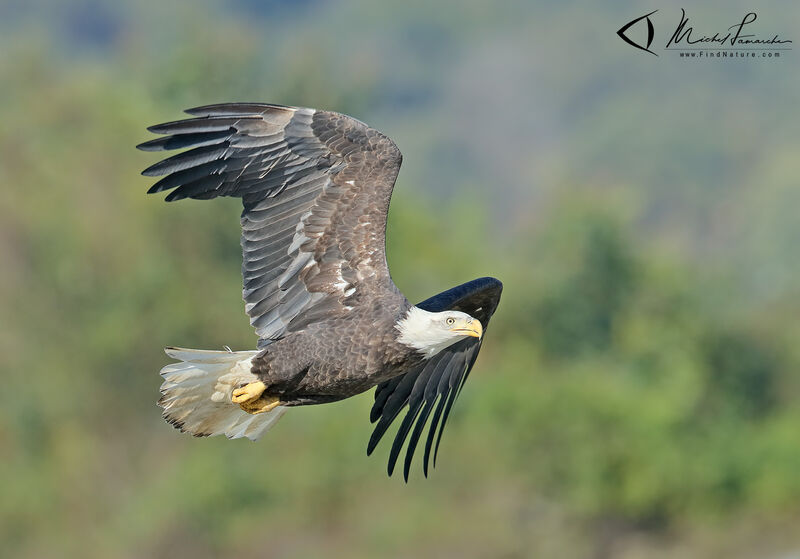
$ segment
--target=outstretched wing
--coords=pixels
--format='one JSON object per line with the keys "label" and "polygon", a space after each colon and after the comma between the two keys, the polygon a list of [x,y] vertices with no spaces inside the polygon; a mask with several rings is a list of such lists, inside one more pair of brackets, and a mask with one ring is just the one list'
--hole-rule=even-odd
{"label": "outstretched wing", "polygon": [[208,199],[220,196],[242,197],[243,295],[250,320],[260,338],[259,347],[314,321],[345,314],[383,289],[393,289],[385,258],[385,231],[389,200],[403,156],[389,138],[353,118],[332,112],[264,104],[235,104],[208,105],[186,111],[194,118],[149,127],[150,131],[167,136],[143,143],[137,148],[147,151],[191,148],[151,166],[142,173],[147,176],[167,175],[150,188],[149,193],[171,190],[166,201],[188,198]]}
{"label": "outstretched wing", "polygon": [[[368,444],[367,455],[371,454],[390,425],[407,404],[408,410],[395,436],[388,463],[388,474],[392,474],[404,442],[410,435],[404,465],[404,477],[407,481],[414,452],[425,427],[428,418],[432,416],[425,445],[423,468],[426,477],[434,437],[436,441],[433,460],[435,464],[442,433],[453,404],[475,362],[483,339],[467,338],[442,351],[432,358],[406,373],[378,385],[370,417],[371,422],[377,422]],[[465,312],[481,321],[485,334],[489,320],[498,305],[503,285],[498,279],[487,277],[474,280],[439,294],[416,305],[424,310],[435,312],[454,310]]]}

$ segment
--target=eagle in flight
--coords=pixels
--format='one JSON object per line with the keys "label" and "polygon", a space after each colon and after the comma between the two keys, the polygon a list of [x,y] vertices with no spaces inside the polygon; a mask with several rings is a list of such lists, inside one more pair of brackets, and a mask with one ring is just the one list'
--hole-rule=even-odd
{"label": "eagle in flight", "polygon": [[257,350],[236,352],[166,348],[166,353],[177,362],[163,368],[160,404],[166,422],[191,435],[258,439],[291,407],[334,402],[377,387],[370,417],[375,426],[366,451],[370,455],[395,418],[408,407],[394,440],[387,468],[390,476],[407,438],[404,474],[406,480],[417,444],[430,417],[422,467],[426,476],[433,447],[433,464],[449,412],[478,355],[488,322],[499,302],[502,282],[488,276],[457,286],[413,306],[392,282],[385,255],[385,235],[390,198],[403,156],[392,140],[356,119],[334,112],[267,104],[230,103],[205,106],[185,111],[194,117],[149,127],[150,131],[163,136],[136,146],[143,151],[184,150],[145,169],[143,176],[164,176],[149,189],[150,194],[169,190],[166,201],[234,196],[242,199],[243,296],[246,310],[259,338]]}

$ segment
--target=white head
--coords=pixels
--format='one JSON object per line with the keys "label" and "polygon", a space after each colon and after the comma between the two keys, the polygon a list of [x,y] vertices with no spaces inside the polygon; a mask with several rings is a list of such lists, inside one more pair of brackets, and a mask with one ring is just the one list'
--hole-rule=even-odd
{"label": "white head", "polygon": [[457,311],[429,312],[417,307],[411,307],[405,317],[397,322],[396,327],[400,331],[399,341],[404,344],[417,350],[428,359],[447,347],[466,337],[481,337],[483,330],[480,321],[465,313]]}

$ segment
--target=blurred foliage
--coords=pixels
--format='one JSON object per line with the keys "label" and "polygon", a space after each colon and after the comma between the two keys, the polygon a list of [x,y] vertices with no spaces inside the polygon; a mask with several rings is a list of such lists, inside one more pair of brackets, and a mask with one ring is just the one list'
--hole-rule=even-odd
{"label": "blurred foliage", "polygon": [[[634,140],[624,140],[649,108],[602,80],[581,86],[581,72],[594,76],[586,61],[578,68],[531,60],[538,77],[557,78],[567,90],[557,119],[586,132],[569,141],[542,127],[547,143],[527,127],[548,122],[536,107],[507,121],[495,110],[444,123],[482,100],[481,84],[466,88],[435,75],[466,50],[475,69],[506,87],[491,92],[513,106],[519,81],[484,61],[512,56],[507,41],[524,40],[533,15],[520,2],[492,11],[472,1],[458,11],[414,6],[408,11],[356,2],[325,8],[315,3],[234,2],[224,16],[185,5],[78,3],[73,11],[43,1],[6,4],[0,64],[0,318],[0,369],[5,383],[0,393],[0,539],[5,557],[330,557],[732,556],[800,545],[790,520],[799,518],[800,480],[798,302],[796,247],[797,141],[748,155],[749,142],[735,138],[723,146],[710,132],[688,138],[670,110],[652,116],[656,124]],[[408,485],[384,475],[385,445],[373,459],[364,458],[371,396],[292,412],[262,441],[193,440],[164,425],[155,406],[164,346],[252,348],[255,340],[241,306],[238,200],[165,204],[144,194],[150,181],[137,175],[153,158],[134,151],[148,124],[178,118],[177,109],[223,100],[258,100],[333,108],[356,115],[397,138],[407,157],[390,213],[388,252],[394,281],[414,301],[484,274],[503,279],[506,288],[477,366],[450,419],[437,468],[427,481],[415,469]],[[777,111],[738,110],[743,101],[734,91],[727,109],[783,138]],[[496,141],[499,131],[513,139],[534,137],[537,176],[517,143]],[[535,13],[556,30],[572,19],[554,4]],[[336,29],[351,20],[371,22],[357,38]],[[716,183],[731,179],[736,164],[742,172],[721,203]],[[383,37],[373,23],[387,17],[397,26]],[[724,109],[714,104],[710,118],[725,121]],[[717,86],[733,78],[715,67]],[[581,169],[596,169],[596,179],[584,180]],[[736,70],[758,78],[764,68]],[[524,194],[502,187],[514,179]],[[475,36],[485,50],[470,51]],[[564,163],[570,149],[582,154]]]}

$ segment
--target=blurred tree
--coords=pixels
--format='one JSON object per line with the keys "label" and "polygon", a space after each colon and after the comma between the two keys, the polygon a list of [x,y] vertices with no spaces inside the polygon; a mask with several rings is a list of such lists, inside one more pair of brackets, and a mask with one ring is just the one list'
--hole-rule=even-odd
{"label": "blurred tree", "polygon": [[542,336],[541,342],[545,351],[552,356],[569,357],[585,351],[607,351],[611,343],[614,322],[635,294],[635,264],[630,254],[630,250],[617,225],[605,216],[588,216],[588,222],[581,225],[584,236],[580,242],[577,268],[541,302],[533,312]]}
{"label": "blurred tree", "polygon": [[751,336],[740,332],[713,331],[709,333],[702,344],[707,373],[705,395],[700,413],[707,414],[731,413],[746,418],[759,418],[773,410],[776,403],[776,383],[780,370],[775,354]]}

